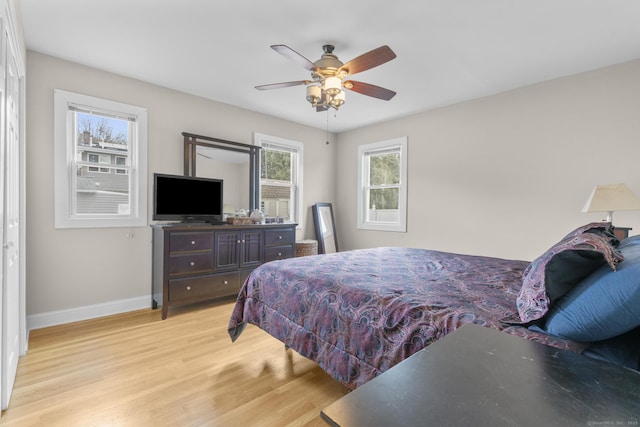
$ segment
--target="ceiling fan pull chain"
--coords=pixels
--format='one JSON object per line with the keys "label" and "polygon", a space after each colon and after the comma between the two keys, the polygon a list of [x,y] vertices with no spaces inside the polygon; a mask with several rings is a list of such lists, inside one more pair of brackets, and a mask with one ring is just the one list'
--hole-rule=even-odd
{"label": "ceiling fan pull chain", "polygon": [[329,111],[327,108],[326,123],[326,144],[329,145]]}

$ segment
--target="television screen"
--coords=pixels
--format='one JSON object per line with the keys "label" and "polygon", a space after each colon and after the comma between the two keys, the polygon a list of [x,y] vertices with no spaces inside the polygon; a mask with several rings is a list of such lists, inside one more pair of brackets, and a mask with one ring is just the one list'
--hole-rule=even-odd
{"label": "television screen", "polygon": [[223,180],[216,179],[162,174],[154,173],[154,197],[153,220],[171,220],[187,222],[205,222],[218,223],[222,222],[223,206]]}

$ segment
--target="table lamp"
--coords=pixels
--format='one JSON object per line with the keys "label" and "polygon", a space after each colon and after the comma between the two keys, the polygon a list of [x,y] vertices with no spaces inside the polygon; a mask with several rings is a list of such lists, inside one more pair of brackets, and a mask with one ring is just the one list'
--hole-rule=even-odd
{"label": "table lamp", "polygon": [[625,184],[621,183],[620,184],[596,185],[581,212],[607,212],[607,217],[605,221],[612,222],[612,216],[614,211],[636,210],[640,210],[640,200]]}

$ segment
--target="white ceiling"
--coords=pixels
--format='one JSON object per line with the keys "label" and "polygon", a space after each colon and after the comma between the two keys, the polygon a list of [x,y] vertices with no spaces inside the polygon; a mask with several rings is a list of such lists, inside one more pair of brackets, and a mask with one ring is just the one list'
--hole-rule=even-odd
{"label": "white ceiling", "polygon": [[[330,132],[340,132],[551,79],[640,58],[640,0],[358,0],[313,2],[300,0],[20,0],[26,45],[28,49],[199,96],[323,129],[329,124]],[[344,62],[381,45],[389,45],[398,56],[392,61],[356,75],[354,79],[394,90],[398,94],[389,102],[348,91],[346,103],[337,113],[316,112],[305,100],[305,87],[301,86],[259,92],[254,85],[309,79],[308,71],[269,48],[273,44],[285,44],[312,61],[319,59],[323,44],[335,44],[335,53]]]}

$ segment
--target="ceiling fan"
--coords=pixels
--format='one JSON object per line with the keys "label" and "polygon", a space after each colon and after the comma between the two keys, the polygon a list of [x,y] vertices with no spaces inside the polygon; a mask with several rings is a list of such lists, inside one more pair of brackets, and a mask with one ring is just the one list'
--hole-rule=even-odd
{"label": "ceiling fan", "polygon": [[255,86],[259,90],[268,90],[300,85],[306,85],[306,98],[317,111],[325,111],[331,108],[338,109],[345,101],[345,89],[383,100],[391,100],[397,92],[371,84],[352,80],[345,80],[346,77],[368,70],[396,58],[396,54],[388,46],[384,45],[363,54],[346,63],[341,62],[333,52],[335,46],[327,44],[323,46],[324,53],[318,61],[312,62],[289,47],[281,44],[270,47],[285,57],[301,65],[311,73],[311,80],[302,80]]}

